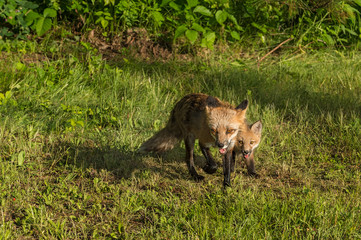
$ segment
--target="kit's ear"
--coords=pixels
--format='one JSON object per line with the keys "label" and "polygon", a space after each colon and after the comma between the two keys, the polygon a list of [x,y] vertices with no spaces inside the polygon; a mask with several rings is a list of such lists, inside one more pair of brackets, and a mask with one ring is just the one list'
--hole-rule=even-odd
{"label": "kit's ear", "polygon": [[256,122],[251,125],[251,131],[257,135],[261,135],[262,129],[262,124],[261,120],[260,120]]}

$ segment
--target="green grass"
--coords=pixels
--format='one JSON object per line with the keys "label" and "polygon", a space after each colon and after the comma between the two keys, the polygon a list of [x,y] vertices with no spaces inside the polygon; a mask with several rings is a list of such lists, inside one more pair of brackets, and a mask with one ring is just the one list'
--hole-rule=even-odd
{"label": "green grass", "polygon": [[[359,143],[361,136],[361,54],[354,52],[341,52],[332,51],[298,55],[285,54],[262,63],[259,70],[254,59],[226,60],[226,56],[215,56],[206,60],[155,62],[116,58],[106,61],[93,52],[77,47],[68,49],[60,44],[60,52],[51,52],[52,46],[34,46],[28,42],[11,49],[6,45],[1,45],[0,70],[0,159],[0,222],[0,235],[2,239],[87,239],[92,238],[143,239],[361,239],[361,183],[360,179],[361,147]],[[244,166],[237,161],[236,173],[232,175],[232,188],[224,190],[222,186],[223,177],[221,168],[213,175],[206,175],[201,169],[205,162],[198,149],[196,163],[200,173],[206,176],[205,181],[198,184],[192,180],[185,165],[183,145],[161,156],[140,155],[135,152],[141,144],[164,125],[175,102],[190,92],[204,92],[236,104],[246,98],[251,101],[247,116],[251,123],[261,118],[264,126],[262,141],[256,154],[256,170],[262,177],[255,179],[247,176]],[[219,162],[221,157],[215,153]]]}

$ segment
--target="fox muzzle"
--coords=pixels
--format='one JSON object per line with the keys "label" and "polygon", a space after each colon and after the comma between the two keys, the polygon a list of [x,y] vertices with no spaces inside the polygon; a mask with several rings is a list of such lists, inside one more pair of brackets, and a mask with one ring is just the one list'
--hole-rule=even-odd
{"label": "fox muzzle", "polygon": [[220,142],[217,141],[216,144],[217,147],[222,148],[224,147],[224,144]]}
{"label": "fox muzzle", "polygon": [[252,150],[244,150],[243,153],[244,158],[248,158],[252,152]]}

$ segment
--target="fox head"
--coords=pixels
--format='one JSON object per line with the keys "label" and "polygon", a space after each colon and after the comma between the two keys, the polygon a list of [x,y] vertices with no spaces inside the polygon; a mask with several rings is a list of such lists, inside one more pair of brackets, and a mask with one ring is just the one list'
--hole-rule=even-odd
{"label": "fox head", "polygon": [[245,116],[248,106],[248,102],[249,101],[245,100],[235,108],[233,108],[221,102],[216,98],[209,96],[207,99],[207,104],[206,109],[208,126],[209,126],[211,135],[215,141],[215,146],[219,148],[219,152],[223,155],[227,153],[227,148],[233,148],[236,138],[240,128],[244,124],[245,120]]}
{"label": "fox head", "polygon": [[243,155],[243,157],[247,159],[251,154],[254,149],[257,148],[260,142],[261,137],[262,125],[261,121],[260,120],[250,125],[252,126],[247,126],[247,128],[242,131],[239,132],[237,138],[237,146],[239,150]]}

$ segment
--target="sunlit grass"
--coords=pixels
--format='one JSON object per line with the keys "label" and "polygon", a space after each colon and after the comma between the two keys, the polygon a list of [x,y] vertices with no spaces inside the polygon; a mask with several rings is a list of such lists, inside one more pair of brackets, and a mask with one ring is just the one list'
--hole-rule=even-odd
{"label": "sunlit grass", "polygon": [[[253,60],[241,59],[243,63],[208,61],[153,63],[122,59],[106,62],[99,55],[79,49],[73,54],[53,54],[51,59],[45,56],[31,60],[33,48],[25,48],[29,53],[15,52],[0,59],[0,103],[0,166],[1,221],[0,234],[4,239],[25,238],[41,238],[82,239],[86,238],[167,239],[217,239],[268,238],[279,239],[302,238],[338,239],[342,238],[353,239],[361,237],[360,201],[361,125],[360,119],[361,105],[360,97],[361,55],[354,53],[327,52],[294,56],[284,55],[261,64],[259,69]],[[175,102],[189,92],[204,92],[236,104],[246,98],[251,101],[247,115],[250,122],[262,120],[264,127],[262,141],[256,154],[256,171],[262,176],[257,179],[246,176],[244,167],[237,161],[236,173],[232,175],[232,188],[223,190],[221,168],[213,175],[206,175],[201,169],[205,161],[197,149],[196,166],[206,177],[204,182],[196,183],[190,177],[184,161],[184,150],[181,146],[161,156],[145,156],[135,153],[139,145],[164,125]],[[214,152],[219,162],[221,157]]]}

